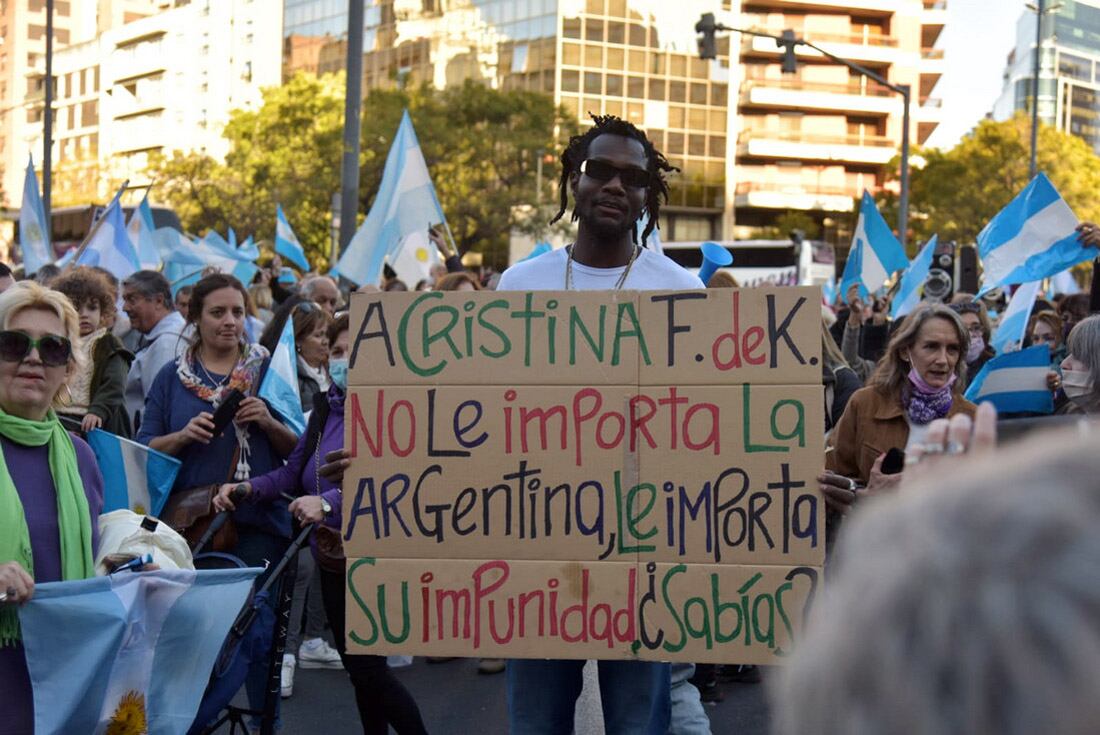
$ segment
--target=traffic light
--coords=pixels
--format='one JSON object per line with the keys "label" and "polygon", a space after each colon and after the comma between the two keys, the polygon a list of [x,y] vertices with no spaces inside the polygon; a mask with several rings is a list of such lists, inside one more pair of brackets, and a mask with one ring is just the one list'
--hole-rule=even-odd
{"label": "traffic light", "polygon": [[716,59],[717,55],[716,39],[715,36],[717,28],[714,13],[704,13],[695,26],[695,31],[700,35],[698,38],[698,45],[699,57],[704,60],[709,59]]}
{"label": "traffic light", "polygon": [[787,29],[782,32],[782,38],[776,40],[777,46],[783,49],[782,66],[782,73],[787,74],[793,74],[797,72],[798,68],[798,64],[795,49],[798,41],[793,30]]}

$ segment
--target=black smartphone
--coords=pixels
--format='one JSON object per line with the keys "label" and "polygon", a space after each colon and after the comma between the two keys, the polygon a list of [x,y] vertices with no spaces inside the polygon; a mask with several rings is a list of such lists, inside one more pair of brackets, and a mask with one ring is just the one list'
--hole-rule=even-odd
{"label": "black smartphone", "polygon": [[232,389],[213,413],[213,421],[214,425],[213,434],[215,438],[220,436],[232,420],[238,409],[240,404],[246,396],[239,389]]}
{"label": "black smartphone", "polygon": [[904,469],[905,459],[905,452],[897,447],[889,449],[884,458],[881,468],[882,474],[898,474]]}

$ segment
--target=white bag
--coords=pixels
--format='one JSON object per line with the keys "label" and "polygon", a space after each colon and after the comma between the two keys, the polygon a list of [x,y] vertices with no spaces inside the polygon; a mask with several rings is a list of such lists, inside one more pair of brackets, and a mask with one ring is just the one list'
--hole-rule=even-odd
{"label": "white bag", "polygon": [[149,516],[152,530],[147,530],[142,524],[146,517],[124,509],[101,515],[98,522],[100,537],[99,548],[96,560],[96,574],[102,576],[107,574],[104,558],[115,553],[136,556],[152,554],[154,563],[164,570],[179,569],[194,570],[192,555],[185,539],[166,524]]}

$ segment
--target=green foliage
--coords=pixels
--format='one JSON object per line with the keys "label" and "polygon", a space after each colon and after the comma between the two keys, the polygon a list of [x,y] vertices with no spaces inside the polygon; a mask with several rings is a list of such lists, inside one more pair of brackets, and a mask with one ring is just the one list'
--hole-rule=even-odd
{"label": "green foliage", "polygon": [[[548,228],[548,217],[512,214],[515,206],[535,203],[538,155],[557,152],[563,143],[553,135],[557,128],[563,137],[575,131],[548,95],[523,91],[501,92],[472,82],[442,91],[429,88],[372,91],[362,106],[359,222],[367,213],[379,186],[388,151],[404,110],[408,108],[444,211],[459,249],[484,252],[486,265],[506,266],[510,229],[515,225],[536,236]],[[156,157],[150,165],[155,199],[167,202],[178,212],[186,230],[197,233],[212,228],[224,233],[231,224],[241,237],[251,233],[259,239],[274,240],[275,204],[280,202],[315,268],[328,264],[332,195],[339,191],[342,144],[344,80],[342,75],[317,78],[299,73],[284,85],[263,90],[263,104],[258,110],[233,112],[224,133],[231,147],[224,164],[198,152]],[[544,203],[554,198],[555,161],[543,166]]]}
{"label": "green foliage", "polygon": [[789,238],[792,231],[801,230],[807,240],[815,239],[821,234],[821,227],[815,219],[806,212],[795,210],[789,210],[778,216],[773,226],[761,228],[759,236],[762,239],[769,239],[784,240]]}
{"label": "green foliage", "polygon": [[[941,239],[972,243],[983,227],[1027,185],[1030,155],[1030,120],[1023,114],[1002,122],[983,120],[951,150],[927,149],[913,152],[924,159],[924,165],[911,171],[910,224],[910,256],[919,244],[937,232]],[[1082,139],[1043,124],[1039,129],[1038,166],[1049,178],[1080,219],[1094,221],[1100,216],[1100,158]],[[880,196],[880,208],[888,222],[896,222],[897,203],[895,195]],[[897,175],[897,160],[887,169]]]}

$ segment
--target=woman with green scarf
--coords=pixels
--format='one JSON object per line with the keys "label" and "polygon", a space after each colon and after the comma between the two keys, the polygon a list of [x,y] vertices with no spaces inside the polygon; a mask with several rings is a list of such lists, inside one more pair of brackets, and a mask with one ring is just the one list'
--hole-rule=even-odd
{"label": "woman with green scarf", "polygon": [[0,690],[4,704],[0,719],[0,735],[33,733],[34,724],[32,692],[20,636],[17,607],[32,597],[35,583],[93,577],[94,559],[98,538],[97,521],[102,505],[103,481],[90,446],[63,430],[53,409],[66,401],[68,376],[81,367],[71,345],[79,338],[79,316],[63,294],[24,280],[0,294]]}

